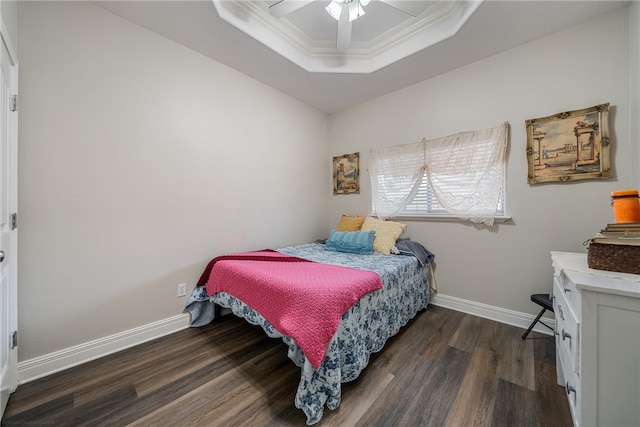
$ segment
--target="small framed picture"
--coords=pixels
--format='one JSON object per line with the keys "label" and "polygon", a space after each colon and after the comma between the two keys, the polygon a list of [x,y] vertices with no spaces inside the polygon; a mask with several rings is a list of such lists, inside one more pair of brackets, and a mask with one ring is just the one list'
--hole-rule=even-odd
{"label": "small framed picture", "polygon": [[610,141],[608,120],[609,102],[585,109],[565,112],[537,119],[526,120],[528,172],[528,184],[534,184],[553,181],[565,182],[588,179],[607,179],[612,177],[610,161]]}
{"label": "small framed picture", "polygon": [[333,194],[359,194],[359,153],[353,153],[340,156],[333,157]]}

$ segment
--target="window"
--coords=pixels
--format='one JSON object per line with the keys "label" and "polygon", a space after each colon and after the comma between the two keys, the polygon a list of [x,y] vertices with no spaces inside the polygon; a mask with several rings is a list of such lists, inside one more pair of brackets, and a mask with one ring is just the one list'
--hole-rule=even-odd
{"label": "window", "polygon": [[371,150],[369,161],[369,169],[372,187],[372,202],[374,212],[381,216],[437,216],[450,215],[477,223],[492,225],[495,217],[504,215],[504,182],[508,124],[504,123],[498,127],[477,131],[465,132],[429,141]]}

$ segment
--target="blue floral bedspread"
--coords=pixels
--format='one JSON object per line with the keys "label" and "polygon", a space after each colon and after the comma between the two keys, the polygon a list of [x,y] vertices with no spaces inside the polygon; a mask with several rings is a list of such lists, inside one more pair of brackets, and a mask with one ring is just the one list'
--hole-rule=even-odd
{"label": "blue floral bedspread", "polygon": [[[302,368],[302,374],[295,398],[295,405],[305,413],[308,425],[316,424],[322,417],[324,407],[337,410],[341,400],[341,384],[355,380],[367,365],[371,354],[382,349],[386,341],[428,304],[429,298],[428,266],[422,267],[415,257],[398,255],[361,255],[327,251],[321,243],[311,243],[278,249],[282,253],[318,262],[374,271],[380,275],[384,288],[366,295],[350,308],[343,316],[338,330],[330,342],[323,363],[315,370],[291,337],[281,335],[265,318],[248,306],[228,293],[219,293],[211,297],[211,301],[230,309],[235,315],[245,318],[249,323],[261,326],[270,337],[280,337],[288,346],[288,357],[298,366]],[[203,310],[201,302],[209,301],[203,286],[195,289],[187,305]]]}

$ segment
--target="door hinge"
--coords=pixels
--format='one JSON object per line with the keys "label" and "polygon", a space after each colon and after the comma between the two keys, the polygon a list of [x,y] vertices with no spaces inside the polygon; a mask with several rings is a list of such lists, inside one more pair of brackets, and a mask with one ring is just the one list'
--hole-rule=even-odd
{"label": "door hinge", "polygon": [[17,228],[17,213],[13,213],[11,216],[11,229],[14,230]]}
{"label": "door hinge", "polygon": [[12,95],[10,98],[10,109],[12,112],[16,112],[18,108],[18,95]]}
{"label": "door hinge", "polygon": [[10,337],[11,343],[11,349],[13,349],[17,347],[18,343],[18,336],[17,331],[14,331],[11,335],[11,339]]}

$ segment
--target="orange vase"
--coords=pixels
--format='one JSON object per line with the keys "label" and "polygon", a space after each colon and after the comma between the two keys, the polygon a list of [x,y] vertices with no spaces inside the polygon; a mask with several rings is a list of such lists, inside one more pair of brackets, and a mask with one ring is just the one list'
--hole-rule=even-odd
{"label": "orange vase", "polygon": [[614,212],[614,218],[616,223],[640,222],[640,200],[638,190],[619,190],[611,192],[611,202]]}

